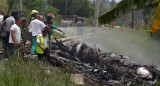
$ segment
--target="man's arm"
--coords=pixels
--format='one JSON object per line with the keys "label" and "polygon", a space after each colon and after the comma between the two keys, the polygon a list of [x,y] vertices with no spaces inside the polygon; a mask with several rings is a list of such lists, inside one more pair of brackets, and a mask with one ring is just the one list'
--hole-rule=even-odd
{"label": "man's arm", "polygon": [[13,42],[14,40],[14,45],[17,46],[18,45],[15,39],[15,31],[13,30],[11,30],[11,35]]}
{"label": "man's arm", "polygon": [[42,48],[42,46],[40,44],[40,40],[41,39],[37,38],[37,45],[44,51],[46,49]]}
{"label": "man's arm", "polygon": [[49,31],[53,33],[53,30],[47,26],[45,26],[44,29]]}
{"label": "man's arm", "polygon": [[65,34],[62,30],[58,28],[57,30],[63,33],[64,34]]}
{"label": "man's arm", "polygon": [[40,48],[44,51],[45,51],[45,49],[41,47],[40,43],[37,43]]}

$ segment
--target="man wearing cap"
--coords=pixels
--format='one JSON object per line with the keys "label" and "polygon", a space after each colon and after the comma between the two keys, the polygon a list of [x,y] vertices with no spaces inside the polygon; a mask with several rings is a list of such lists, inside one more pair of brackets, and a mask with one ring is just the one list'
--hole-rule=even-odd
{"label": "man wearing cap", "polygon": [[48,24],[48,22],[52,20],[52,19],[56,17],[51,13],[49,13],[47,17],[47,20],[43,23]]}
{"label": "man wearing cap", "polygon": [[37,36],[43,33],[41,32],[45,29],[46,29],[52,32],[53,33],[52,29],[51,29],[47,26],[41,21],[41,15],[37,15],[36,18],[37,19],[32,20],[29,26],[29,32],[33,33],[32,34],[32,46],[31,53],[32,55],[35,54],[36,49],[37,45],[37,41],[36,36]]}
{"label": "man wearing cap", "polygon": [[18,12],[15,10],[13,10],[11,16],[8,18],[7,18],[3,29],[1,33],[1,36],[4,49],[5,54],[3,55],[6,57],[8,57],[7,54],[8,47],[9,43],[9,39],[10,29],[13,24],[15,24],[15,19],[17,18]]}

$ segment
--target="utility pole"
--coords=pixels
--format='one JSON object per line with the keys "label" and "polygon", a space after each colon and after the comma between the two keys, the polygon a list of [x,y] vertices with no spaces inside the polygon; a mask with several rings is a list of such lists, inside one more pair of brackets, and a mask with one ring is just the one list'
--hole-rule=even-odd
{"label": "utility pole", "polygon": [[67,0],[65,0],[65,16],[64,16],[66,20],[67,7]]}
{"label": "utility pole", "polygon": [[132,27],[130,28],[134,29],[134,9],[132,12],[132,25],[131,23]]}
{"label": "utility pole", "polygon": [[22,0],[19,0],[19,10],[22,11]]}
{"label": "utility pole", "polygon": [[95,17],[94,21],[94,25],[97,29],[99,22],[98,24],[99,11],[99,6],[100,0],[96,0],[95,3]]}

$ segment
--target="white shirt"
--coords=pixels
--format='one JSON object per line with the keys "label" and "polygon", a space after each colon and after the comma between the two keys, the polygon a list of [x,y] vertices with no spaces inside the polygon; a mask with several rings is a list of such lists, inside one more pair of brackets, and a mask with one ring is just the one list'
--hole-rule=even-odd
{"label": "white shirt", "polygon": [[[21,40],[22,40],[21,36],[21,32],[20,27],[16,24],[15,24],[11,26],[11,30],[13,31],[15,31],[15,39],[18,44],[20,44]],[[9,43],[14,43],[14,42],[11,36],[11,31],[10,32]]]}
{"label": "white shirt", "polygon": [[[44,41],[44,49],[48,48],[47,47],[47,36],[43,37],[41,33],[41,35]],[[40,43],[40,39],[38,37],[37,39],[37,43]]]}
{"label": "white shirt", "polygon": [[62,20],[62,25],[63,27],[67,27],[68,21],[64,20]]}
{"label": "white shirt", "polygon": [[37,19],[33,19],[35,20],[32,20],[29,26],[29,32],[32,32],[32,36],[36,36],[42,34],[42,31],[46,25],[41,21]]}

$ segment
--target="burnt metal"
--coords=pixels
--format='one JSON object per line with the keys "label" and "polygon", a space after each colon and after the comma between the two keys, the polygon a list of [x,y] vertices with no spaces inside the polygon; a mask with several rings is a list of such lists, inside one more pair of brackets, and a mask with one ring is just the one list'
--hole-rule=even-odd
{"label": "burnt metal", "polygon": [[[84,43],[83,42],[68,46],[63,44],[63,42],[56,39],[56,41],[57,42],[53,43],[52,49],[55,49],[51,52],[52,54],[50,59],[52,59],[51,62],[54,61],[53,63],[64,65],[65,65],[69,62],[72,62],[72,66],[78,70],[87,77],[92,80],[103,85],[109,85],[113,86],[122,85],[126,85],[128,86],[132,84],[132,83],[136,83],[142,85],[155,85],[158,80],[159,82],[160,78],[159,76],[160,74],[160,69],[155,65],[146,65],[136,64],[135,62],[131,61],[129,57],[128,56],[120,55],[116,53],[110,52],[111,53],[105,52],[107,53],[101,53],[100,49],[96,48],[92,48],[88,46]],[[72,49],[68,48],[71,47]]]}

